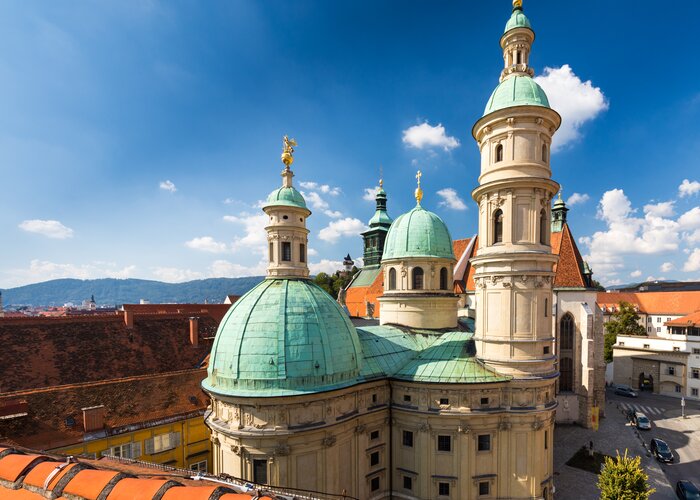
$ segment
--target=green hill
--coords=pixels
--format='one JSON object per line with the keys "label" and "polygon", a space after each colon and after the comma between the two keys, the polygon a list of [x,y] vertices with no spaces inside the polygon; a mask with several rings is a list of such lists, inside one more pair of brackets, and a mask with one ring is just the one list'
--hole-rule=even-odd
{"label": "green hill", "polygon": [[120,305],[126,303],[137,303],[142,299],[155,303],[202,303],[206,300],[211,303],[222,303],[227,295],[242,295],[261,281],[264,277],[245,277],[241,278],[213,278],[180,283],[166,283],[157,281],[134,279],[98,279],[94,280],[60,279],[2,290],[4,307],[15,305],[46,306],[60,306],[68,302],[78,304],[94,295],[96,303],[100,305]]}

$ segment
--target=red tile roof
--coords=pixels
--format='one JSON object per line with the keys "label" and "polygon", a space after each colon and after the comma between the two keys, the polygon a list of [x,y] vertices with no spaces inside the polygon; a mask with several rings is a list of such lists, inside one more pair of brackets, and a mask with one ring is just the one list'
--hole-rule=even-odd
{"label": "red tile roof", "polygon": [[367,302],[374,304],[374,317],[379,318],[379,304],[378,297],[383,296],[383,272],[379,272],[373,282],[370,286],[360,287],[355,286],[347,289],[346,293],[345,302],[347,308],[350,316],[355,317],[367,317]]}
{"label": "red tile roof", "polygon": [[691,326],[696,327],[700,327],[700,312],[695,312],[683,317],[663,323],[668,326],[677,326],[686,327]]}
{"label": "red tile roof", "polygon": [[648,314],[662,314],[685,316],[700,310],[700,291],[676,291],[672,292],[599,292],[597,295],[597,304],[606,311],[611,311],[618,306],[620,302],[624,301],[637,306],[639,311]]}
{"label": "red tile roof", "polygon": [[586,283],[582,273],[583,269],[583,261],[575,241],[567,224],[565,223],[561,232],[551,233],[552,253],[559,255],[559,260],[554,269],[556,273],[554,283],[554,288],[586,288]]}

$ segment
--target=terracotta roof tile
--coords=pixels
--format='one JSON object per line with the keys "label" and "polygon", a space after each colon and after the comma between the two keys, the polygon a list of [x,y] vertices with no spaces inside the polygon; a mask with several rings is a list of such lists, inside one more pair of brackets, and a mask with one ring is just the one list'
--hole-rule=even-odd
{"label": "terracotta roof tile", "polygon": [[668,326],[692,326],[696,327],[700,326],[700,312],[696,312],[686,316],[663,323]]}
{"label": "terracotta roof tile", "polygon": [[565,223],[561,232],[552,234],[552,240],[554,240],[554,235],[559,235],[558,242],[552,241],[552,252],[559,255],[559,260],[555,267],[555,271],[554,288],[586,288],[586,283],[582,274],[583,266],[583,261],[574,239],[567,224]]}
{"label": "terracotta roof tile", "polygon": [[121,473],[115,471],[103,470],[93,470],[87,469],[79,472],[66,486],[63,491],[64,494],[70,494],[89,499],[95,499],[110,485],[118,480]]}
{"label": "terracotta roof tile", "polygon": [[40,488],[44,488],[45,481],[51,476],[50,482],[45,486],[48,491],[53,490],[57,483],[70,471],[75,468],[77,464],[73,463],[50,461],[44,461],[34,466],[24,479],[24,484],[26,484]]}
{"label": "terracotta roof tile", "polygon": [[383,296],[383,272],[379,272],[374,281],[370,286],[362,287],[352,287],[347,290],[345,299],[345,303],[350,316],[355,317],[367,317],[367,302],[374,304],[374,317],[379,318],[379,306],[378,297]]}
{"label": "terracotta roof tile", "polygon": [[152,479],[126,478],[119,481],[114,487],[108,496],[108,500],[151,500],[161,488],[170,486],[176,483],[163,479]]}
{"label": "terracotta roof tile", "polygon": [[700,310],[700,291],[675,291],[673,292],[599,292],[597,295],[597,302],[600,307],[605,307],[609,309],[615,307],[622,301],[637,305],[639,307],[639,311],[648,314],[664,314],[685,316]]}
{"label": "terracotta roof tile", "polygon": [[48,457],[40,455],[8,454],[0,460],[0,479],[1,479],[11,482],[15,482],[33,466],[48,459]]}
{"label": "terracotta roof tile", "polygon": [[[172,488],[165,492],[161,500],[208,500],[214,492],[222,490],[220,486],[195,486],[197,487],[179,488]],[[248,496],[243,498],[249,498]]]}

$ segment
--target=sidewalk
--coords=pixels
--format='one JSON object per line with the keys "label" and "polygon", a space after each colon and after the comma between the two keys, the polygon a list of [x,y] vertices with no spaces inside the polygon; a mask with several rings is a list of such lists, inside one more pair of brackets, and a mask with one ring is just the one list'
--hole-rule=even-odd
{"label": "sidewalk", "polygon": [[641,455],[642,465],[649,476],[649,482],[657,491],[650,497],[655,500],[676,499],[675,494],[659,465],[654,459],[646,456],[646,452],[634,429],[629,426],[625,417],[614,402],[607,402],[606,417],[601,420],[598,432],[573,425],[557,425],[554,435],[554,483],[556,488],[555,499],[568,500],[587,500],[600,498],[597,486],[597,475],[565,465],[578,449],[592,441],[594,450],[614,457],[618,449],[622,455],[627,448],[630,455]]}

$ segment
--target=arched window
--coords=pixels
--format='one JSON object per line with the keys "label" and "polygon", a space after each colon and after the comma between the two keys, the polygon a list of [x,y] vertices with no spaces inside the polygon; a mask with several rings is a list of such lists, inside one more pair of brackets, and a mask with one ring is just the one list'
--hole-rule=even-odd
{"label": "arched window", "polygon": [[422,268],[417,267],[412,270],[412,289],[419,290],[423,289],[423,283],[424,273]]}
{"label": "arched window", "polygon": [[442,267],[440,271],[440,289],[443,290],[448,290],[448,274],[447,269],[446,267]]}
{"label": "arched window", "polygon": [[562,357],[560,361],[560,365],[559,392],[571,392],[573,389],[573,361],[571,357]]}
{"label": "arched window", "polygon": [[546,210],[542,208],[540,215],[540,243],[546,246],[547,242],[547,219]]}
{"label": "arched window", "polygon": [[389,271],[389,284],[388,289],[391,290],[395,290],[396,288],[396,272],[395,268],[391,267]]}
{"label": "arched window", "polygon": [[542,151],[541,153],[542,161],[546,163],[547,161],[547,146],[546,144],[542,144]]}
{"label": "arched window", "polygon": [[499,143],[496,147],[495,154],[495,162],[499,162],[503,161],[503,145]]}
{"label": "arched window", "polygon": [[516,56],[517,64],[521,64],[522,62],[522,55],[521,51],[516,51]]}
{"label": "arched window", "polygon": [[562,318],[560,322],[560,350],[573,350],[574,346],[574,320],[571,314],[567,313]]}
{"label": "arched window", "polygon": [[503,240],[503,214],[502,210],[498,209],[493,213],[493,243],[501,243]]}

